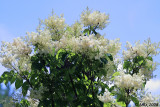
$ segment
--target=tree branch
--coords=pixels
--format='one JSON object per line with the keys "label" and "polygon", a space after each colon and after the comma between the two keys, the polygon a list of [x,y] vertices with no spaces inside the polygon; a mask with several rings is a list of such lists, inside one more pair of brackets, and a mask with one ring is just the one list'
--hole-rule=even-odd
{"label": "tree branch", "polygon": [[74,92],[75,94],[77,100],[77,93],[74,85],[73,80],[70,74],[69,75],[70,79],[73,89]]}

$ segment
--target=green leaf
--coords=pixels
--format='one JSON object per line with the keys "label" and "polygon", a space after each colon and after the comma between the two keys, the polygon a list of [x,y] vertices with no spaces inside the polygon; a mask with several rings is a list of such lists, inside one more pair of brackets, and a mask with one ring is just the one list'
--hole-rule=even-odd
{"label": "green leaf", "polygon": [[151,61],[153,61],[153,58],[150,56],[148,56],[147,59]]}
{"label": "green leaf", "polygon": [[85,74],[85,80],[88,80],[88,78]]}
{"label": "green leaf", "polygon": [[139,100],[135,97],[131,96],[131,100],[135,103],[136,106],[139,106]]}
{"label": "green leaf", "polygon": [[38,44],[35,44],[34,52],[35,54],[38,49]]}
{"label": "green leaf", "polygon": [[100,58],[101,61],[105,64],[109,63],[107,62],[109,61],[105,58]]}
{"label": "green leaf", "polygon": [[140,65],[145,61],[142,60],[138,62],[139,64]]}
{"label": "green leaf", "polygon": [[8,80],[4,80],[4,83],[7,87],[7,85],[9,81]]}
{"label": "green leaf", "polygon": [[138,63],[140,65],[144,64],[144,57],[142,56],[137,56],[135,59],[135,63]]}
{"label": "green leaf", "polygon": [[111,86],[113,87],[109,88],[109,92],[113,91],[115,87],[116,86]]}
{"label": "green leaf", "polygon": [[130,61],[124,61],[123,67],[124,69],[128,69],[130,66]]}
{"label": "green leaf", "polygon": [[89,34],[89,29],[85,29],[83,32],[83,36],[84,35],[87,33],[88,36]]}
{"label": "green leaf", "polygon": [[112,62],[113,60],[113,56],[111,54],[107,53],[106,55]]}
{"label": "green leaf", "polygon": [[111,76],[116,76],[120,75],[120,72],[116,72]]}
{"label": "green leaf", "polygon": [[29,72],[27,71],[23,71],[23,75],[29,75]]}
{"label": "green leaf", "polygon": [[92,94],[87,95],[91,98],[92,98]]}
{"label": "green leaf", "polygon": [[61,64],[57,64],[58,67],[61,68]]}
{"label": "green leaf", "polygon": [[30,80],[31,84],[35,84],[35,80],[36,82],[35,77],[36,79],[36,74],[32,74]]}
{"label": "green leaf", "polygon": [[70,69],[69,70],[69,71],[71,74],[74,73],[74,72],[76,68],[76,66],[75,66]]}
{"label": "green leaf", "polygon": [[70,59],[77,54],[74,53],[72,52],[68,55],[68,59],[69,57]]}
{"label": "green leaf", "polygon": [[17,78],[15,84],[16,89],[20,88],[23,84],[23,79],[19,78]]}
{"label": "green leaf", "polygon": [[11,82],[10,80],[11,84],[15,82],[16,78],[16,75],[14,75],[11,80]]}
{"label": "green leaf", "polygon": [[96,36],[97,34],[97,33],[94,28],[93,30],[91,29]]}
{"label": "green leaf", "polygon": [[119,94],[117,94],[117,101],[120,102],[124,102],[125,100],[125,98],[123,94],[121,93]]}
{"label": "green leaf", "polygon": [[120,72],[115,72],[112,76],[111,80],[114,80],[115,76],[121,75],[120,74]]}
{"label": "green leaf", "polygon": [[144,61],[144,57],[142,56],[138,56],[134,58],[133,61],[135,63],[139,63],[140,61]]}
{"label": "green leaf", "polygon": [[103,107],[111,107],[111,103],[104,103]]}
{"label": "green leaf", "polygon": [[66,51],[62,49],[61,49],[57,52],[56,57],[56,59],[58,59],[62,57],[61,54],[62,54]]}
{"label": "green leaf", "polygon": [[8,78],[10,74],[10,72],[6,71],[2,74],[2,77]]}
{"label": "green leaf", "polygon": [[122,107],[126,107],[126,104],[125,103],[121,101],[121,102],[116,101],[117,104]]}
{"label": "green leaf", "polygon": [[66,30],[70,32],[72,31],[71,28],[72,27],[67,27]]}
{"label": "green leaf", "polygon": [[54,57],[55,53],[55,48],[53,48],[53,49],[52,53],[53,52],[52,54]]}
{"label": "green leaf", "polygon": [[23,96],[26,96],[27,92],[29,88],[29,85],[27,81],[25,81],[22,86],[22,92]]}
{"label": "green leaf", "polygon": [[[21,106],[19,107],[23,106],[21,107],[29,107],[30,105],[29,101],[25,99],[22,99],[20,102]],[[16,107],[17,107],[17,106],[16,105]]]}
{"label": "green leaf", "polygon": [[4,83],[6,86],[9,81],[10,77],[10,72],[6,71],[2,74],[0,82],[4,82]]}
{"label": "green leaf", "polygon": [[4,82],[3,81],[3,78],[1,76],[0,78],[0,83]]}
{"label": "green leaf", "polygon": [[11,70],[10,73],[11,74],[13,75],[14,74],[14,70]]}
{"label": "green leaf", "polygon": [[146,82],[146,81],[142,84],[143,88],[145,88]]}

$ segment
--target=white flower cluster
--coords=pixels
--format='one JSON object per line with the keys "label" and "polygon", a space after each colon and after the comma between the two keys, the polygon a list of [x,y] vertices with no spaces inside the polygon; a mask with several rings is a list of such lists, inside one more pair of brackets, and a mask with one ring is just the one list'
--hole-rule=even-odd
{"label": "white flower cluster", "polygon": [[99,58],[104,56],[107,53],[109,53],[113,55],[113,56],[116,55],[120,48],[121,44],[120,44],[118,39],[117,39],[113,41],[108,40],[103,37],[99,38],[98,39],[93,36],[95,35],[91,35],[87,36],[80,36],[76,38],[77,37],[73,37],[69,38],[64,36],[59,40],[61,41],[54,41],[54,45],[56,49],[57,52],[60,49],[64,49],[69,50],[73,52],[86,54],[87,55],[91,58],[99,59]]}
{"label": "white flower cluster", "polygon": [[18,39],[14,39],[13,43],[3,42],[2,43],[0,54],[0,61],[3,66],[9,69],[15,70],[16,69],[18,71],[30,70],[31,66],[30,62],[30,58],[29,54],[31,54],[32,50],[32,48],[20,38],[16,38]]}
{"label": "white flower cluster", "polygon": [[111,79],[113,74],[115,73],[115,65],[116,63],[112,61],[108,61],[108,62],[109,63],[105,64],[104,69],[107,70],[107,71],[104,77],[101,78],[101,80],[105,81],[110,82]]}
{"label": "white flower cluster", "polygon": [[144,82],[143,78],[144,80],[144,76],[143,76],[139,74],[138,75],[134,74],[133,75],[132,77],[130,74],[126,74],[122,71],[121,70],[120,75],[116,76],[114,80],[115,83],[114,84],[119,87],[122,88],[130,89],[131,88],[138,89],[142,88]]}
{"label": "white flower cluster", "polygon": [[53,49],[53,43],[51,35],[49,30],[45,30],[43,31],[39,31],[39,34],[34,32],[28,33],[29,41],[28,41],[30,45],[32,45],[38,48],[38,50],[37,50],[40,54],[47,53],[51,53]]}
{"label": "white flower cluster", "polygon": [[37,90],[30,89],[30,97],[34,99],[42,99],[42,95],[44,92],[45,91],[49,91],[47,87],[44,87],[42,86]]}
{"label": "white flower cluster", "polygon": [[[144,103],[148,105],[149,106],[151,102],[152,103],[158,103],[159,106],[160,102],[160,98],[158,97],[152,96],[151,93],[148,93],[144,95],[143,96],[140,100],[140,103]],[[152,104],[150,107],[156,107],[154,105],[152,106]]]}
{"label": "white flower cluster", "polygon": [[[144,103],[148,105],[149,107],[149,103],[159,103],[158,106],[160,103],[160,95],[155,95],[153,96],[150,91],[149,93],[147,90],[144,89],[134,92],[139,96],[137,97],[140,103]],[[151,105],[151,107],[152,107],[152,106]],[[155,106],[154,105],[154,107],[155,107]]]}
{"label": "white flower cluster", "polygon": [[[152,62],[154,61],[147,60],[146,67],[141,67],[141,69],[139,71],[140,74],[144,75],[146,80],[148,80],[154,77],[153,72],[153,70],[154,72],[159,64],[156,62]],[[146,68],[148,67],[151,66],[151,68],[150,69]]]}
{"label": "white flower cluster", "polygon": [[141,56],[145,58],[145,63],[146,61],[145,65],[144,65],[140,67],[140,71],[139,72],[143,75],[144,75],[146,79],[149,79],[153,77],[153,72],[156,68],[158,64],[159,63],[154,62],[151,60],[147,59],[147,57],[152,57],[157,55],[158,53],[159,55],[159,51],[158,50],[156,50],[160,48],[159,46],[159,42],[158,44],[156,43],[151,43],[150,39],[148,39],[148,40],[141,44],[140,45],[140,41],[136,42],[135,45],[136,46],[132,46],[128,41],[126,47],[127,47],[127,51],[123,51],[123,56],[124,60],[131,60],[135,58],[137,56]]}
{"label": "white flower cluster", "polygon": [[28,102],[29,100],[30,107],[38,107],[39,103],[39,100],[30,98],[27,98]]}
{"label": "white flower cluster", "polygon": [[44,20],[44,24],[45,24],[47,29],[51,32],[53,40],[54,39],[55,40],[59,40],[62,36],[64,33],[66,25],[65,23],[65,19],[64,19],[62,14],[61,17],[59,17],[55,15],[54,15],[52,16],[51,16],[47,19]]}
{"label": "white flower cluster", "polygon": [[146,41],[142,44],[141,45],[139,40],[137,43],[136,41],[135,46],[132,46],[128,41],[126,45],[127,51],[123,51],[123,56],[124,60],[132,59],[136,57],[137,56],[143,56],[145,58],[150,55],[153,56],[153,55],[157,55],[159,52],[156,50],[160,48],[159,45],[160,44],[154,43],[152,44],[149,38],[147,41]]}
{"label": "white flower cluster", "polygon": [[65,34],[64,32],[64,36],[69,37],[74,37],[72,36],[77,37],[82,36],[82,32],[83,28],[81,27],[84,27],[80,24],[82,23],[76,22],[72,25],[71,26],[70,28],[69,25],[66,29]]}
{"label": "white flower cluster", "polygon": [[97,96],[99,100],[105,103],[110,102],[115,102],[115,100],[113,96],[109,94],[112,94],[106,89],[103,95],[102,97],[102,95],[98,96]]}
{"label": "white flower cluster", "polygon": [[82,12],[81,16],[80,20],[81,18],[81,22],[85,25],[83,26],[91,26],[93,28],[97,27],[97,29],[101,29],[101,30],[105,28],[106,24],[108,23],[109,15],[104,14],[106,13],[101,13],[98,11],[94,11],[92,14],[91,11],[87,9],[86,11]]}
{"label": "white flower cluster", "polygon": [[[110,53],[114,56],[117,54],[120,49],[121,44],[119,43],[119,39],[111,40],[106,39],[102,36],[98,38],[93,35],[85,36],[82,35],[82,27],[81,23],[77,22],[71,26],[69,30],[67,30],[66,25],[64,22],[65,21],[63,17],[59,17],[54,15],[47,19],[43,22],[46,27],[45,26],[43,30],[38,29],[38,33],[32,32],[27,34],[26,39],[27,40],[19,38],[15,39],[13,43],[3,42],[0,53],[0,61],[4,67],[11,69],[15,69],[14,68],[18,70],[20,69],[24,71],[25,70],[30,71],[31,67],[30,59],[33,48],[35,48],[36,52],[42,54],[51,53],[53,52],[53,48],[56,48],[56,52],[60,49],[65,49],[70,51],[87,55],[92,59],[92,58],[99,59],[105,55],[106,53]],[[89,19],[92,19],[91,16],[93,16],[93,24],[93,25],[97,24],[95,22],[99,23],[97,27],[102,28],[107,22],[106,20],[108,19],[106,15],[96,11],[85,17],[89,17]],[[56,39],[56,35],[58,35],[58,39]],[[64,36],[59,38],[59,36],[63,36],[62,35]],[[88,23],[92,23],[91,21]],[[58,32],[59,34],[56,33]]]}

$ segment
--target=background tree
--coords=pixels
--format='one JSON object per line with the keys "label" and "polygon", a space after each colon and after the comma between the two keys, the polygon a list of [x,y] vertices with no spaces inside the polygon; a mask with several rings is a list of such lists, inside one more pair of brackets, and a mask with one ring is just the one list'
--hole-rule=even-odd
{"label": "background tree", "polygon": [[6,107],[11,106],[11,86],[9,82],[8,85],[7,83],[5,88],[4,88],[1,86],[5,84],[0,84],[0,107]]}

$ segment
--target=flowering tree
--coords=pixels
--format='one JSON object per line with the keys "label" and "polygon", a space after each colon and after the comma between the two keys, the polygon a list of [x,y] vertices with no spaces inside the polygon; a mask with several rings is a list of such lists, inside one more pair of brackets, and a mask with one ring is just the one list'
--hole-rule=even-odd
{"label": "flowering tree", "polygon": [[[113,106],[120,106],[118,102],[123,102],[127,107],[131,100],[138,105],[139,101],[143,101],[143,98],[137,94],[138,90],[143,89],[148,80],[153,77],[153,72],[157,65],[153,60],[153,56],[158,55],[159,44],[155,43],[152,44],[150,40],[148,40],[142,44],[138,41],[134,47],[129,43],[127,43],[127,50],[123,52],[122,60],[118,60],[117,54],[121,48],[121,44],[118,39],[113,40],[109,40],[96,31],[99,30],[103,30],[109,22],[109,16],[104,13],[97,11],[92,12],[90,9],[83,11],[81,15],[80,21],[76,21],[72,26],[65,24],[65,20],[62,15],[59,17],[54,14],[46,19],[41,21],[41,23],[38,27],[36,32],[27,33],[26,37],[16,38],[12,43],[2,42],[0,54],[0,61],[2,65],[8,69],[8,71],[4,72],[0,78],[0,82],[4,82],[6,85],[9,81],[15,84],[16,89],[22,88],[22,92],[23,96],[29,95],[27,98],[27,104],[31,106],[58,107],[69,106],[74,107],[78,106],[81,107],[85,106],[101,107],[105,102]],[[117,69],[119,65],[123,65],[123,68]],[[109,87],[110,83],[114,86]]]}

